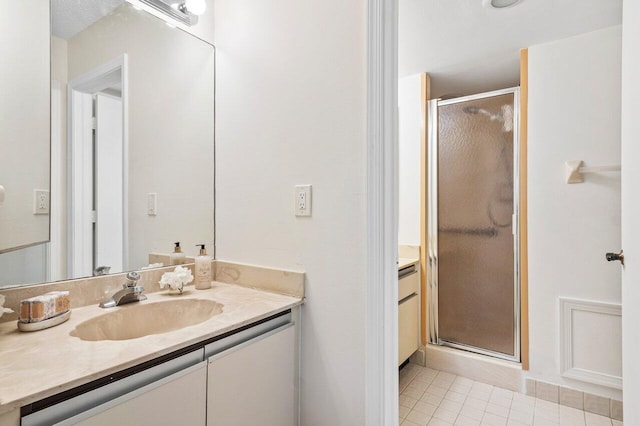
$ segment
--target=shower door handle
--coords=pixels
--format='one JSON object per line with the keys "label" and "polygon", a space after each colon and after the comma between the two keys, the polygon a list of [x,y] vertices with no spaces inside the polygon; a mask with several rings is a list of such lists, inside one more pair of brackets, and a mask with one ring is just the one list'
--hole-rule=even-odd
{"label": "shower door handle", "polygon": [[624,253],[622,249],[619,253],[614,253],[610,252],[606,253],[606,260],[610,262],[613,261],[620,261],[623,266],[624,266]]}

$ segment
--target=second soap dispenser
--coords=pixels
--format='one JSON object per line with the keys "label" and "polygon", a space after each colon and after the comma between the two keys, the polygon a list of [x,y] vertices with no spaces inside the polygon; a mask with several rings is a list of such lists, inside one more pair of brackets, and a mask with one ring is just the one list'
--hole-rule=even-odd
{"label": "second soap dispenser", "polygon": [[195,257],[195,288],[200,290],[205,289],[211,288],[212,274],[211,267],[212,269],[212,257],[207,255],[206,250],[204,244],[199,244],[200,250],[199,256]]}
{"label": "second soap dispenser", "polygon": [[172,265],[181,265],[185,263],[185,254],[181,251],[180,242],[175,242],[174,245],[175,245],[174,252],[170,254],[169,259],[169,264]]}

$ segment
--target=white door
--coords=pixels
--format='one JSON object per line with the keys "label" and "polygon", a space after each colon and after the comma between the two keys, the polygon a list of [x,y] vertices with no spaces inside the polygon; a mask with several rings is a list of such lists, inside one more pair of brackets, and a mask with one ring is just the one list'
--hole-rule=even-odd
{"label": "white door", "polygon": [[94,204],[96,213],[94,237],[94,267],[109,266],[113,272],[124,270],[123,257],[123,228],[124,224],[123,207],[123,140],[122,103],[121,99],[101,94],[96,94],[96,115],[94,174]]}
{"label": "white door", "polygon": [[622,247],[625,253],[625,264],[622,275],[623,347],[623,377],[624,423],[628,425],[640,425],[640,341],[640,160],[640,81],[640,55],[640,3],[636,0],[624,0],[623,7],[622,99]]}

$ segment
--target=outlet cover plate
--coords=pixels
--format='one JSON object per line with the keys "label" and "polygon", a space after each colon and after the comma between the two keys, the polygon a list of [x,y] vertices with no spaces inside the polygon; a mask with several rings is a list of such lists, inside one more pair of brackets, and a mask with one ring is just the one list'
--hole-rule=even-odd
{"label": "outlet cover plate", "polygon": [[50,199],[48,190],[44,190],[34,189],[34,215],[48,215],[50,211]]}
{"label": "outlet cover plate", "polygon": [[311,216],[311,185],[296,185],[294,189],[294,207],[295,215],[302,217],[307,217]]}

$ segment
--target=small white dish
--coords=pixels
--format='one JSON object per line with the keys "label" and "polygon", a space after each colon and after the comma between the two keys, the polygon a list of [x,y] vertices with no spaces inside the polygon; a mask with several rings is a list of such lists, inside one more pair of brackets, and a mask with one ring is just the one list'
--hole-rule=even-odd
{"label": "small white dish", "polygon": [[54,317],[38,322],[29,323],[25,323],[18,321],[17,325],[19,330],[25,332],[37,331],[52,327],[63,323],[69,319],[71,314],[70,310],[66,312]]}

